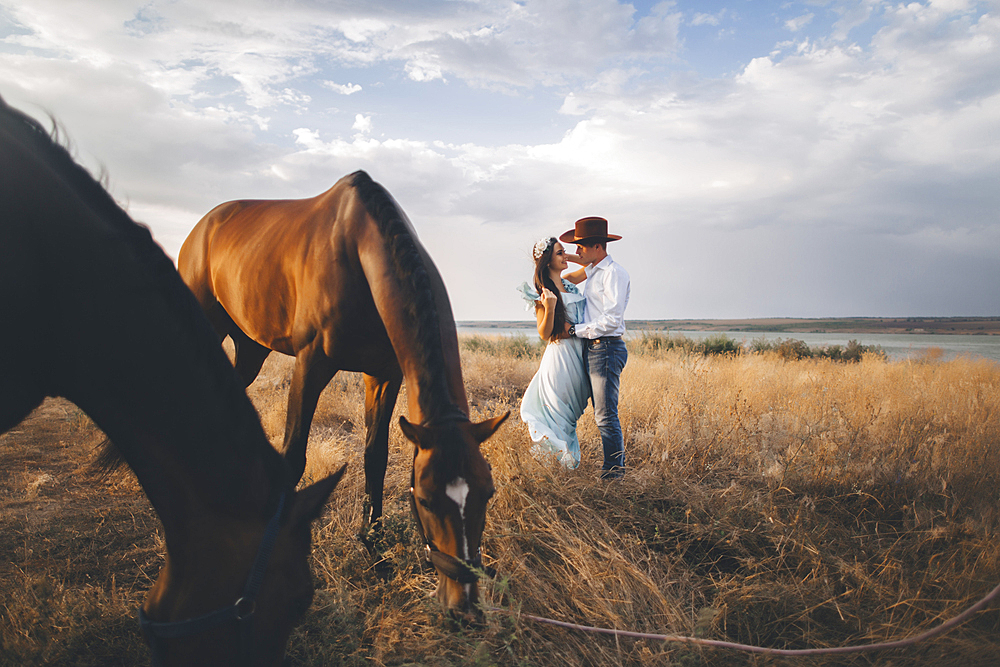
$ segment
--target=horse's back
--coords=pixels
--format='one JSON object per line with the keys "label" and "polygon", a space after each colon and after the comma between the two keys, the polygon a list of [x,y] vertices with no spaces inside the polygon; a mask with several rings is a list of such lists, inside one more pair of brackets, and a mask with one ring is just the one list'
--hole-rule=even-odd
{"label": "horse's back", "polygon": [[219,205],[203,217],[182,246],[178,261],[181,275],[206,310],[217,302],[241,330],[263,346],[294,355],[296,332],[322,326],[323,313],[339,307],[340,295],[352,288],[350,271],[344,270],[346,264],[352,264],[351,239],[355,235],[360,210],[353,190],[345,177],[327,191],[313,198],[294,200],[238,200]]}

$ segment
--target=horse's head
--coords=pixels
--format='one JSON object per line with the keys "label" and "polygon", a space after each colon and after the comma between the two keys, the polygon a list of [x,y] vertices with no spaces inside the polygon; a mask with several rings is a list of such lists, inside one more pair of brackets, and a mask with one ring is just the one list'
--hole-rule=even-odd
{"label": "horse's head", "polygon": [[443,606],[456,615],[478,614],[478,570],[482,568],[480,546],[484,528],[486,507],[495,490],[490,467],[480,452],[480,444],[492,435],[509,416],[509,412],[476,424],[463,420],[447,421],[437,425],[422,426],[411,423],[401,416],[399,422],[405,436],[415,444],[411,498],[416,521],[426,545],[428,557],[438,571],[439,581],[436,596]]}
{"label": "horse's head", "polygon": [[172,665],[237,665],[280,666],[291,630],[307,610],[313,597],[313,584],[308,561],[311,549],[311,521],[317,517],[343,474],[346,465],[333,475],[300,491],[286,491],[269,519],[241,520],[209,513],[189,520],[181,535],[168,544],[167,562],[150,591],[140,611],[144,634],[153,652],[153,667]]}

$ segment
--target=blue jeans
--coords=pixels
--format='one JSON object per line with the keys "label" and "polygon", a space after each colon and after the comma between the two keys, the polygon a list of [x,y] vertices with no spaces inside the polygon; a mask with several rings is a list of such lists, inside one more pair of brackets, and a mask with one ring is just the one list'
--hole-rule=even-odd
{"label": "blue jeans", "polygon": [[595,417],[602,441],[604,457],[603,470],[625,466],[623,435],[618,415],[618,405],[620,376],[629,356],[626,347],[621,337],[613,338],[595,339],[585,341],[584,363],[590,380]]}

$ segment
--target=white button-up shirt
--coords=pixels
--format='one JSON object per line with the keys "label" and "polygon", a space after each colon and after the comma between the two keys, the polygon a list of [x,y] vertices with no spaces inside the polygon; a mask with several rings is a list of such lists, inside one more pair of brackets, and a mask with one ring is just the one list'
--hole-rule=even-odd
{"label": "white button-up shirt", "polygon": [[594,339],[606,336],[622,336],[625,332],[624,313],[630,297],[630,277],[626,270],[620,265],[613,261],[610,255],[596,264],[587,266],[585,270],[587,277],[583,292],[586,299],[584,322],[575,326],[575,333],[578,338]]}

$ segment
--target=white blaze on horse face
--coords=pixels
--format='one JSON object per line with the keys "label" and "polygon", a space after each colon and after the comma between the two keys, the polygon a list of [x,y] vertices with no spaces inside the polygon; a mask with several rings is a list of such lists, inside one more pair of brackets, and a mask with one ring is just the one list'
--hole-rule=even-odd
{"label": "white blaze on horse face", "polygon": [[464,515],[467,496],[469,492],[469,487],[464,478],[459,477],[446,487],[445,494],[458,505],[462,520],[462,542],[463,550],[462,559],[468,559],[468,543],[464,525],[465,518]]}

